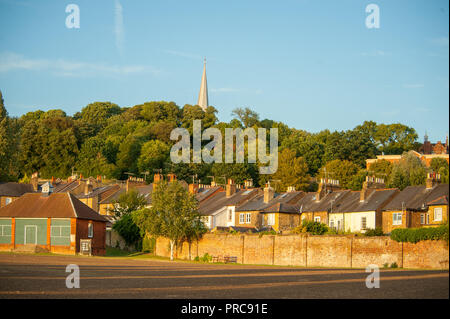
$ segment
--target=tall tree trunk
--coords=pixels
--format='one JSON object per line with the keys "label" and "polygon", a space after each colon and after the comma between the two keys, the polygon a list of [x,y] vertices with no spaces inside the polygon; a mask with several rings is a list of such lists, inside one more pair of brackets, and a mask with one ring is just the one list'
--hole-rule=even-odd
{"label": "tall tree trunk", "polygon": [[174,244],[175,244],[174,240],[170,240],[170,260],[173,261],[174,257]]}

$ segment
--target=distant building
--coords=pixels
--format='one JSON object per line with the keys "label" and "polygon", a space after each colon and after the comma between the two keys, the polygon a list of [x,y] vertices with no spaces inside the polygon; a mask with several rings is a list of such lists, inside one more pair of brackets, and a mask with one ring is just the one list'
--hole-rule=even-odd
{"label": "distant building", "polygon": [[197,105],[199,105],[205,112],[208,106],[208,102],[209,104],[208,97],[207,79],[206,77],[206,60],[205,58],[204,63],[203,71],[199,95]]}
{"label": "distant building", "polygon": [[21,196],[26,193],[29,193],[34,191],[33,185],[31,184],[26,184],[10,182],[6,182],[4,183],[0,183],[0,208],[5,206],[9,204],[20,197]]}
{"label": "distant building", "polygon": [[426,185],[412,186],[408,186],[402,191],[387,205],[383,209],[383,232],[388,233],[397,228],[412,228],[436,226],[448,222],[448,210],[449,204],[448,200],[449,192],[449,184],[439,184],[435,174],[428,174]]}
{"label": "distant building", "polygon": [[[429,167],[433,158],[440,158],[445,159],[449,164],[449,155],[448,153],[438,154],[422,154],[418,152],[414,151],[411,151],[411,153],[421,159],[424,164],[428,167]],[[366,162],[366,166],[367,170],[370,170],[370,166],[374,163],[381,160],[385,160],[392,163],[396,163],[400,161],[402,157],[402,155],[377,155],[377,159],[367,159]]]}
{"label": "distant building", "polygon": [[422,146],[419,148],[419,152],[423,154],[449,154],[448,136],[446,137],[446,141],[444,145],[443,143],[442,145],[441,140],[434,144],[432,143],[428,140],[428,136],[426,133],[424,137],[424,142]]}

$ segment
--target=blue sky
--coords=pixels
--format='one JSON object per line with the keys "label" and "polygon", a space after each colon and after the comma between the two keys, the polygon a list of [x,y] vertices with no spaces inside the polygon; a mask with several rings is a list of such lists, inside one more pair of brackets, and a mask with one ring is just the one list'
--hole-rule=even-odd
{"label": "blue sky", "polygon": [[[219,120],[231,120],[231,111],[237,107],[251,107],[262,117],[284,122],[291,127],[316,132],[324,129],[337,130],[351,129],[365,120],[387,123],[400,122],[416,128],[421,141],[426,130],[432,141],[443,140],[448,133],[449,99],[449,1],[406,0],[386,1],[329,0],[265,1],[202,1],[52,0],[0,0],[0,85],[8,112],[14,117],[38,109],[61,108],[71,115],[93,101],[111,101],[121,106],[130,106],[156,100],[174,101],[180,106],[196,103],[201,79],[203,57],[207,58],[207,72],[210,104],[219,110]],[[68,29],[65,24],[66,16],[65,8],[72,2],[80,7],[80,29]],[[365,24],[367,14],[364,9],[372,2],[380,7],[380,29],[368,29]]]}

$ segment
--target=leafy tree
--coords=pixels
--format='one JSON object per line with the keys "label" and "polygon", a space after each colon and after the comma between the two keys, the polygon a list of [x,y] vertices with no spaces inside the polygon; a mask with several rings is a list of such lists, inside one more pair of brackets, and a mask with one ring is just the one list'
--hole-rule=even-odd
{"label": "leafy tree", "polygon": [[141,110],[140,115],[146,120],[150,122],[156,122],[163,121],[170,122],[179,123],[181,114],[180,108],[173,102],[169,102],[161,101],[159,102],[147,102],[141,105]]}
{"label": "leafy tree", "polygon": [[379,124],[376,130],[375,137],[376,141],[380,144],[380,150],[386,154],[397,154],[414,149],[416,140],[417,140],[418,136],[416,132],[413,128],[407,126],[399,123],[393,124]]}
{"label": "leafy tree", "polygon": [[217,119],[216,115],[217,111],[213,106],[208,106],[205,112],[200,106],[196,105],[192,105],[186,104],[182,110],[182,127],[187,129],[191,135],[193,131],[193,120],[201,120],[202,130],[211,127],[217,123]]}
{"label": "leafy tree", "polygon": [[433,158],[430,163],[430,168],[431,168],[433,172],[440,172],[438,171],[442,168],[447,168],[448,171],[449,165],[449,164],[446,159],[442,158]]}
{"label": "leafy tree", "polygon": [[416,156],[411,151],[403,153],[402,157],[399,162],[393,164],[392,172],[389,181],[389,186],[398,188],[401,190],[407,186],[414,185],[425,185],[427,169],[423,162]]}
{"label": "leafy tree", "polygon": [[140,210],[135,216],[135,221],[142,233],[148,234],[154,236],[162,236],[168,238],[170,242],[170,259],[173,260],[174,256],[174,248],[184,241],[193,239],[193,237],[198,238],[206,231],[206,229],[197,210],[198,204],[195,196],[191,194],[178,182],[170,182],[172,183],[161,182],[152,194],[152,208]]}
{"label": "leafy tree", "polygon": [[377,177],[384,178],[386,183],[387,182],[387,178],[391,175],[393,165],[392,164],[392,163],[384,159],[375,162],[370,165],[370,169],[369,170],[371,174],[376,176]]}
{"label": "leafy tree", "polygon": [[335,179],[340,181],[340,187],[348,189],[352,188],[352,185],[354,176],[358,173],[359,167],[350,161],[344,160],[334,160],[329,162],[320,170],[319,177],[323,177],[328,178]]}
{"label": "leafy tree", "polygon": [[36,122],[28,121],[21,130],[21,151],[19,159],[25,172],[31,173],[39,170],[42,176],[48,178],[54,176],[66,177],[70,175],[72,168],[76,163],[78,152],[78,142],[74,130],[74,124],[72,118],[62,117],[51,117],[41,119]]}
{"label": "leafy tree", "polygon": [[7,180],[11,179],[11,171],[13,163],[13,155],[14,157],[13,148],[14,138],[13,133],[11,129],[11,123],[6,109],[4,106],[4,102],[1,90],[0,93],[0,181]]}
{"label": "leafy tree", "polygon": [[97,137],[94,137],[89,139],[83,144],[79,154],[78,160],[77,169],[82,172],[84,176],[93,176],[102,175],[106,176],[110,178],[115,176],[116,170],[116,166],[108,161],[104,154],[106,147],[105,142]]}
{"label": "leafy tree", "polygon": [[83,108],[79,116],[83,121],[94,125],[99,128],[104,127],[106,123],[106,120],[114,115],[120,114],[122,111],[119,106],[113,103],[109,102],[95,102],[90,104]]}
{"label": "leafy tree", "polygon": [[235,108],[231,113],[233,117],[240,120],[244,127],[253,127],[253,126],[258,124],[259,122],[259,114],[256,112],[251,110],[251,109],[247,107],[245,108]]}
{"label": "leafy tree", "polygon": [[163,166],[165,161],[168,159],[170,151],[170,146],[158,140],[152,140],[147,142],[142,145],[141,153],[138,159],[138,163],[137,164],[140,172],[144,172],[147,171],[152,172],[156,169],[161,169]]}
{"label": "leafy tree", "polygon": [[125,241],[128,246],[135,246],[136,250],[139,250],[139,247],[142,243],[142,238],[140,232],[140,230],[133,220],[133,212],[122,215],[120,219],[115,222],[112,227]]}
{"label": "leafy tree", "polygon": [[306,190],[309,184],[310,177],[308,174],[308,167],[305,161],[302,157],[296,157],[295,150],[285,149],[279,154],[278,165],[278,169],[274,175],[273,173],[273,179],[281,181],[278,183],[276,183],[275,188],[277,192],[286,191],[287,187],[291,186],[295,186],[297,190]]}
{"label": "leafy tree", "polygon": [[140,194],[135,190],[133,189],[120,195],[118,199],[113,202],[113,208],[108,209],[113,215],[114,217],[118,219],[125,215],[127,215],[143,208],[148,204],[144,196]]}

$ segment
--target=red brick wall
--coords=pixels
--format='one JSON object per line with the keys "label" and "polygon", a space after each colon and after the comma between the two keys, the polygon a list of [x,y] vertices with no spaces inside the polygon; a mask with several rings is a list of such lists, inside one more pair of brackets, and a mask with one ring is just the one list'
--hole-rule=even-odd
{"label": "red brick wall", "polygon": [[[345,267],[364,268],[371,264],[376,264],[381,268],[386,263],[390,265],[395,262],[399,267],[410,268],[421,268],[448,269],[449,249],[446,241],[426,241],[415,244],[395,242],[388,237],[321,236],[295,235],[276,236],[266,235],[261,237],[257,235],[207,234],[198,242],[191,245],[191,260],[197,256],[201,257],[206,253],[213,256],[237,256],[237,263],[252,264],[285,265],[316,267]],[[164,238],[158,238],[156,245],[156,255],[170,257],[169,241]],[[182,259],[189,259],[189,245],[185,243],[177,251],[176,257]]]}

